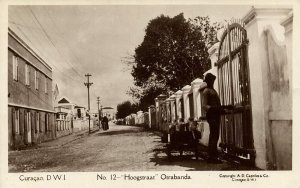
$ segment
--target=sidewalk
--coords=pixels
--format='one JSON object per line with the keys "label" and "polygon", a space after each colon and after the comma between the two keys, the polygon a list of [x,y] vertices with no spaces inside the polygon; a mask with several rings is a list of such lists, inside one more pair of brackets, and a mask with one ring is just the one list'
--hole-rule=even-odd
{"label": "sidewalk", "polygon": [[[87,129],[88,130],[84,130],[76,132],[72,134],[57,138],[53,140],[46,141],[36,145],[27,146],[18,150],[14,150],[8,151],[11,153],[20,151],[36,149],[49,148],[53,148],[63,146],[74,141],[82,138],[89,135],[89,130]],[[94,127],[96,128],[91,128],[91,134],[96,132],[99,131],[99,127]]]}
{"label": "sidewalk", "polygon": [[[57,147],[62,146],[74,141],[82,138],[89,135],[89,130],[87,129],[88,130],[79,131],[72,134],[61,137],[60,137],[56,139],[41,143],[37,145],[37,148],[53,147]],[[97,127],[91,129],[91,134],[97,131],[99,131],[99,128]]]}

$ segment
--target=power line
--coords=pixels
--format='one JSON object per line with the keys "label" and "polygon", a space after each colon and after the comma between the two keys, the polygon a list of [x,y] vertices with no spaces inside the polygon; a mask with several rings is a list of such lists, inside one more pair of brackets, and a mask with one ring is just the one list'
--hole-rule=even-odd
{"label": "power line", "polygon": [[17,26],[19,26],[32,29],[41,30],[40,28],[28,26],[21,24],[11,20],[8,20],[8,22]]}
{"label": "power line", "polygon": [[[72,53],[72,54],[75,58],[76,62],[79,63],[78,57],[76,55],[73,51],[71,47],[65,42],[62,40],[60,41],[63,41],[64,45],[65,43],[68,48]],[[48,16],[55,27],[58,28],[52,17],[46,9],[46,11]],[[59,38],[61,39],[60,36]],[[81,73],[80,75],[82,75]]]}
{"label": "power line", "polygon": [[[103,57],[107,57],[111,59],[118,59],[118,60],[120,59],[114,56],[116,55],[112,54],[106,54],[106,56],[104,56],[101,54],[96,54],[99,56]],[[56,23],[53,19],[53,15],[52,17],[49,13],[49,11],[45,10],[46,13],[47,11],[48,16],[53,24],[56,28],[60,28],[54,23]],[[70,47],[65,41],[64,44],[66,44],[72,53],[75,58],[78,64],[79,60],[78,62],[78,58],[73,51],[71,47],[70,49]],[[92,20],[92,15],[91,17],[87,20]],[[86,25],[88,22],[85,22]],[[75,10],[73,9],[72,9],[73,11]],[[73,13],[76,14],[76,12]],[[82,28],[82,25],[81,26]]]}
{"label": "power line", "polygon": [[73,71],[81,78],[82,78],[81,74],[71,65],[70,64],[63,56],[57,48],[51,38],[46,31],[40,22],[37,18],[30,6],[27,6],[29,9],[31,13],[35,19],[38,23],[38,24],[41,28],[44,33],[49,41],[53,46],[59,54],[70,66]]}
{"label": "power line", "polygon": [[[77,82],[75,83],[81,82],[81,79],[80,81],[78,80],[74,80],[72,77],[65,73],[53,64],[51,65],[64,76],[66,76],[71,80],[75,82],[73,83]],[[35,46],[31,40],[29,38],[22,30],[22,29],[19,28],[19,26],[16,26],[16,27],[23,35],[31,44],[33,46]],[[38,50],[39,49],[35,47],[35,51],[36,49],[41,55],[42,53],[42,52]]]}
{"label": "power line", "polygon": [[[26,27],[21,24],[14,22],[16,23],[15,25],[16,27],[23,35],[31,44],[31,45],[35,47],[35,50],[39,52],[39,54],[44,54],[43,52],[38,49],[30,39],[31,38],[27,36],[20,27],[23,27],[27,29],[31,28],[33,27]],[[81,82],[83,80],[78,80],[72,79],[75,77],[72,77],[67,74],[58,68],[58,67],[51,63],[51,64],[55,69],[61,73],[61,75],[68,77],[69,79],[75,83]],[[18,15],[20,15],[22,12],[20,14],[17,14],[18,18],[19,20],[23,20],[25,22],[27,22],[22,19],[24,18],[23,17],[19,17]],[[40,42],[39,39],[36,38],[32,36],[34,38],[38,41]],[[41,29],[39,28],[37,29],[41,31]]]}

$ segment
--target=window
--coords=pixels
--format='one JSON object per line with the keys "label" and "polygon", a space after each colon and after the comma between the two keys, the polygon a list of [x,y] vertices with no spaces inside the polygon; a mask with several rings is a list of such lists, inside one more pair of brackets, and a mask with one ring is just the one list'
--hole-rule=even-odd
{"label": "window", "polygon": [[20,133],[19,127],[20,123],[20,119],[19,114],[20,114],[18,109],[14,111],[14,121],[15,129],[15,133]]}
{"label": "window", "polygon": [[45,77],[45,92],[47,95],[48,91],[48,83],[46,75]]}
{"label": "window", "polygon": [[38,111],[36,114],[36,130],[35,128],[36,132],[37,134],[40,130],[40,115]]}
{"label": "window", "polygon": [[37,70],[35,70],[35,89],[38,90],[39,88],[39,76]]}
{"label": "window", "polygon": [[18,56],[17,58],[14,54],[13,56],[13,61],[12,59],[13,63],[13,79],[16,81],[18,81]]}
{"label": "window", "polygon": [[29,86],[30,84],[30,72],[29,65],[27,64],[25,64],[25,84]]}

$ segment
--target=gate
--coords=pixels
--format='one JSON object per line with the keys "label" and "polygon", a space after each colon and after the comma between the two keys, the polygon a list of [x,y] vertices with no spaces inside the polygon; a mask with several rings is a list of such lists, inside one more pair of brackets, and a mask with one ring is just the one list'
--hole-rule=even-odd
{"label": "gate", "polygon": [[220,146],[225,153],[236,158],[242,159],[253,164],[255,159],[255,152],[253,144],[252,115],[250,88],[250,82],[248,60],[248,42],[246,30],[238,23],[233,23],[228,25],[221,38],[219,50],[219,55],[217,64],[218,70],[219,93],[221,101],[221,104],[225,106],[230,105],[234,107],[221,115],[221,141]]}

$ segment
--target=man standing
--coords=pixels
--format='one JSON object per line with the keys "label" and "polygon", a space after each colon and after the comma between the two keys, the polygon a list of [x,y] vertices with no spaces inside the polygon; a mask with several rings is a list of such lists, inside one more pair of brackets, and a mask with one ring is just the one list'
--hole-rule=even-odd
{"label": "man standing", "polygon": [[208,124],[209,122],[210,131],[208,149],[209,159],[208,157],[208,162],[213,163],[221,163],[221,162],[218,158],[217,144],[219,136],[220,128],[221,105],[219,96],[215,89],[213,88],[214,82],[216,78],[213,74],[209,73],[208,72],[205,76],[204,82],[206,82],[208,87],[204,88],[202,102],[203,100],[203,108],[206,113],[206,117]]}

